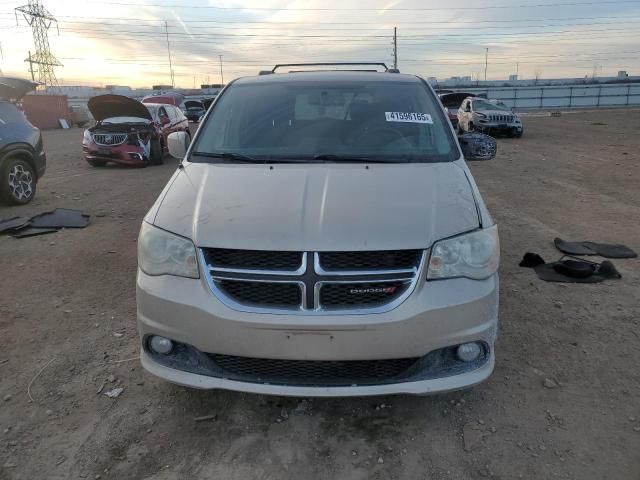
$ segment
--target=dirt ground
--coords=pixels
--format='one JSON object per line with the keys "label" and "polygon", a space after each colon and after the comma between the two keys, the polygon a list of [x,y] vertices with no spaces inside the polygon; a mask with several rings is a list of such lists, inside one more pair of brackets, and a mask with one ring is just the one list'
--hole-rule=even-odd
{"label": "dirt ground", "polygon": [[[568,114],[558,118],[527,116],[523,139],[500,139],[497,160],[471,165],[475,176],[501,231],[501,322],[496,369],[490,380],[472,390],[424,398],[401,397],[305,400],[213,391],[195,391],[165,383],[144,372],[136,358],[138,349],[135,315],[136,238],[142,218],[177,165],[170,157],[163,166],[144,169],[91,168],[80,157],[81,130],[45,132],[49,166],[33,204],[18,208],[0,207],[0,218],[41,212],[57,207],[80,208],[93,215],[89,228],[24,239],[0,238],[0,479],[315,479],[452,479],[499,478],[640,479],[640,259],[614,261],[624,278],[597,285],[552,284],[539,281],[532,270],[517,267],[524,252],[533,251],[550,260],[561,257],[552,244],[553,238],[623,243],[640,252],[640,111],[620,111]],[[104,393],[118,386],[125,389],[118,399],[108,398]],[[216,420],[195,422],[194,418],[216,414]]]}

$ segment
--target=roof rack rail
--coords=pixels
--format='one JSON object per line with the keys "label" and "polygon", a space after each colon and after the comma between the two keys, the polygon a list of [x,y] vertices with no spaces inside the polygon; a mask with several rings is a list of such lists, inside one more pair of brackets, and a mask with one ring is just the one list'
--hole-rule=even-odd
{"label": "roof rack rail", "polygon": [[383,62],[328,62],[324,63],[301,63],[283,64],[279,64],[275,65],[271,71],[265,70],[259,72],[259,75],[266,75],[276,73],[277,69],[285,67],[301,67],[324,66],[376,66],[384,68],[385,72],[394,73],[399,73],[399,70],[395,69],[391,69]]}

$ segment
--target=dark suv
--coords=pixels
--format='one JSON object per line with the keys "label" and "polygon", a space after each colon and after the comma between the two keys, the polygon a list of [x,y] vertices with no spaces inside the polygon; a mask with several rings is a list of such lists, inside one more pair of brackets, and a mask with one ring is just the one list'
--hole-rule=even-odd
{"label": "dark suv", "polygon": [[0,200],[11,205],[19,205],[29,203],[35,196],[37,183],[44,173],[46,168],[46,158],[40,131],[30,123],[16,104],[24,95],[36,87],[35,83],[25,80],[16,78],[0,77]]}

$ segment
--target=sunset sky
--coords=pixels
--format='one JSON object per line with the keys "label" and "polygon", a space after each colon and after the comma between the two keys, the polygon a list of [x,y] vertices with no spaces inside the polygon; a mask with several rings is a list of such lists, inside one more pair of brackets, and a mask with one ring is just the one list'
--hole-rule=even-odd
{"label": "sunset sky", "polygon": [[[443,79],[455,75],[469,75],[483,79],[485,48],[489,48],[488,79],[504,79],[517,70],[521,78],[579,77],[595,75],[615,75],[618,70],[627,70],[630,75],[640,74],[640,1],[520,0],[451,0],[446,2],[429,0],[327,0],[197,1],[164,0],[76,1],[43,0],[45,7],[58,19],[59,32],[53,24],[48,35],[52,52],[64,65],[55,71],[61,85],[94,85],[117,84],[138,87],[170,82],[165,27],[167,21],[176,85],[181,87],[220,82],[219,54],[222,58],[225,81],[244,75],[251,75],[276,63],[322,61],[384,61],[391,65],[393,27],[398,26],[399,69],[404,72]],[[24,58],[34,49],[30,27],[22,16],[15,17],[14,8],[27,2],[0,0],[0,67],[5,75],[29,76]]]}

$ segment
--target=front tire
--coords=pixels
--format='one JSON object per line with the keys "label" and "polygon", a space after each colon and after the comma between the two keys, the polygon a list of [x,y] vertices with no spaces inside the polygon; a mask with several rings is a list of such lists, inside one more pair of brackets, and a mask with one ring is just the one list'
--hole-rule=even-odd
{"label": "front tire", "polygon": [[153,165],[159,165],[163,163],[163,148],[161,143],[159,139],[151,139],[150,156],[150,163]]}
{"label": "front tire", "polygon": [[23,205],[29,203],[35,197],[37,178],[34,168],[26,161],[18,158],[14,158],[6,161],[0,172],[0,199],[7,204],[12,205]]}

